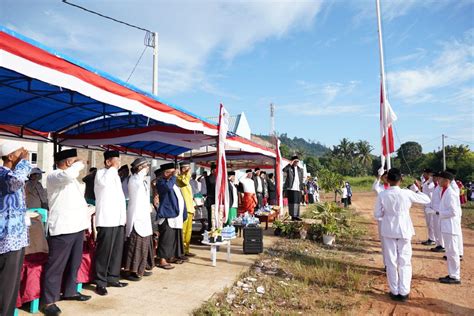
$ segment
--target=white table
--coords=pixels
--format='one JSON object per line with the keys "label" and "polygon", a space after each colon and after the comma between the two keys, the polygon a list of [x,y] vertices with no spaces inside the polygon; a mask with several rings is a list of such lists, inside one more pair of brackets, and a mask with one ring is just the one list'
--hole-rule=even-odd
{"label": "white table", "polygon": [[202,241],[202,244],[207,245],[211,247],[210,249],[212,265],[213,266],[215,267],[216,265],[217,248],[218,246],[227,245],[227,262],[230,262],[231,258],[231,240],[237,238],[235,237],[234,237],[230,239],[225,239],[224,238],[222,242],[215,242],[213,243]]}

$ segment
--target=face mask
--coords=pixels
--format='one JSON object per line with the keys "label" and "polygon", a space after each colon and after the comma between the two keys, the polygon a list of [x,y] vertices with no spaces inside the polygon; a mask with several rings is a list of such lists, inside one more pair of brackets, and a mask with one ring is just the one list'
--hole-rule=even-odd
{"label": "face mask", "polygon": [[80,170],[84,169],[85,167],[85,165],[82,161],[78,161],[78,162],[73,163],[78,166],[79,166]]}
{"label": "face mask", "polygon": [[149,168],[145,168],[141,170],[138,172],[139,175],[144,177],[145,176],[148,174]]}

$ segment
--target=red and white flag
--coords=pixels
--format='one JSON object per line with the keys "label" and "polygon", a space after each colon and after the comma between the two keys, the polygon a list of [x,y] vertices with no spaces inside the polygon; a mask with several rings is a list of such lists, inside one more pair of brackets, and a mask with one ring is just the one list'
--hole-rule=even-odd
{"label": "red and white flag", "polygon": [[382,152],[381,156],[382,168],[385,164],[385,156],[389,155],[395,151],[394,146],[393,130],[392,125],[398,119],[392,108],[387,98],[384,94],[383,84],[381,84],[380,111],[380,128],[381,132]]}
{"label": "red and white flag", "polygon": [[283,206],[283,182],[282,163],[282,159],[280,149],[280,140],[276,137],[275,136],[276,146],[276,157],[275,172],[275,176],[276,192],[277,202],[280,208],[280,214],[282,214]]}
{"label": "red and white flag", "polygon": [[[218,131],[217,153],[216,170],[215,204],[215,224],[218,228],[223,226],[222,224],[226,222],[228,215],[229,199],[228,186],[227,171],[225,150],[225,146],[229,123],[230,115],[221,103],[220,108]],[[220,222],[219,209],[223,209],[223,223]]]}

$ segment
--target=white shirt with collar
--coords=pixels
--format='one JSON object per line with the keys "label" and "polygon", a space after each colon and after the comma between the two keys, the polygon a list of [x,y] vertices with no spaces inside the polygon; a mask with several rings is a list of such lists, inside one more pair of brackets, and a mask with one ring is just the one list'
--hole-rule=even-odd
{"label": "white shirt with collar", "polygon": [[459,196],[451,186],[448,187],[441,197],[438,212],[439,212],[441,227],[441,232],[454,235],[462,235],[461,224],[461,209],[459,201]]}
{"label": "white shirt with collar", "polygon": [[396,238],[411,239],[415,232],[410,215],[410,208],[413,203],[427,204],[431,201],[428,196],[420,192],[416,193],[410,190],[402,189],[397,186],[393,186],[379,193],[376,203],[374,212],[374,216],[376,219],[381,218],[381,236],[389,238]]}
{"label": "white shirt with collar", "polygon": [[133,174],[128,181],[129,202],[127,209],[126,236],[129,237],[133,229],[135,229],[136,233],[142,237],[152,236],[153,232],[150,214],[152,210],[150,202],[149,186],[144,175],[140,174]]}
{"label": "white shirt with collar", "polygon": [[126,222],[126,201],[118,171],[114,166],[109,168],[104,168],[97,171],[94,183],[94,190],[96,198],[96,227],[111,227],[124,226]]}
{"label": "white shirt with collar", "polygon": [[90,219],[88,206],[84,198],[84,186],[79,183],[77,179],[81,170],[85,167],[82,162],[76,162],[70,167],[64,170],[60,169],[54,170],[47,177],[47,188],[49,204],[49,216],[48,220],[49,234],[52,236],[75,233],[82,231],[90,227]]}

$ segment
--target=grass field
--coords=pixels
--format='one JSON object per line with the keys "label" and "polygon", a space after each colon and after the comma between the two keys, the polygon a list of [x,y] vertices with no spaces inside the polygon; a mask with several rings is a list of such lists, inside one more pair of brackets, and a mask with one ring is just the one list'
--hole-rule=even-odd
{"label": "grass field", "polygon": [[[359,264],[354,263],[354,258],[367,250],[362,238],[346,239],[339,239],[338,245],[334,247],[327,247],[315,242],[307,240],[281,238],[270,248],[264,252],[250,269],[239,277],[232,287],[216,295],[192,313],[195,315],[232,315],[236,314],[271,315],[346,314],[353,310],[367,299],[364,294],[370,287],[373,282],[373,277],[366,267]],[[366,220],[359,217],[354,217],[353,225],[361,230],[362,235],[366,234]]]}
{"label": "grass field", "polygon": [[462,224],[467,227],[471,229],[474,229],[474,203],[473,201],[469,201],[469,202],[462,206],[463,213],[462,216]]}

